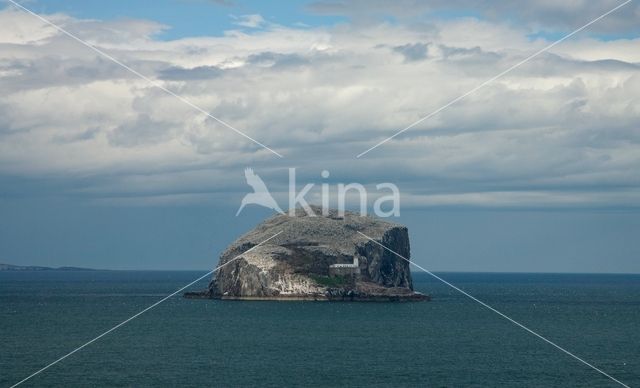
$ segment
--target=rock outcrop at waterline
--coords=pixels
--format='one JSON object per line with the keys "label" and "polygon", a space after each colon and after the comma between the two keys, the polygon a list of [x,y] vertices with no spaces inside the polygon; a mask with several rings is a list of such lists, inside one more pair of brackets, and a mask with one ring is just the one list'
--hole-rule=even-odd
{"label": "rock outcrop at waterline", "polygon": [[[185,297],[256,300],[332,300],[395,301],[428,300],[429,296],[413,291],[411,275],[408,262],[358,233],[362,233],[407,258],[411,257],[407,227],[371,217],[364,217],[347,211],[341,218],[334,209],[324,217],[319,209],[315,209],[317,216],[313,217],[298,209],[295,216],[278,215],[268,219],[230,245],[221,256],[217,266],[225,265],[215,272],[207,290],[201,292],[187,293]],[[268,239],[280,231],[278,236],[259,246],[260,242]]]}

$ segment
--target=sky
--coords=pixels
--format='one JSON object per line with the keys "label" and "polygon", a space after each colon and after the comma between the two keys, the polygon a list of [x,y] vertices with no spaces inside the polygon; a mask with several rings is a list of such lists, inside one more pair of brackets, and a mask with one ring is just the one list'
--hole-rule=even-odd
{"label": "sky", "polygon": [[[226,246],[272,212],[252,205],[235,217],[242,198],[248,191],[243,169],[251,167],[260,175],[283,208],[287,201],[289,168],[295,168],[298,187],[307,184],[361,183],[370,190],[370,203],[377,197],[376,184],[390,182],[401,190],[401,215],[390,220],[409,226],[413,260],[433,271],[640,273],[640,6],[633,1],[360,157],[361,153],[624,2],[620,1],[393,1],[306,1],[274,2],[222,0],[99,1],[27,0],[19,3],[148,78],[139,77],[30,14],[4,1],[0,6],[0,262],[24,265],[75,266],[115,269],[210,269]],[[153,85],[149,80],[182,97],[246,135],[276,151],[280,157]],[[310,202],[319,200],[317,189],[309,196]]]}

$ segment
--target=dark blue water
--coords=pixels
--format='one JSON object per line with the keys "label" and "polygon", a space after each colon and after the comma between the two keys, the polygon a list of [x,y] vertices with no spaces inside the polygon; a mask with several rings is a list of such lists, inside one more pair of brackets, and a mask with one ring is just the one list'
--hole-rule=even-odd
{"label": "dark blue water", "polygon": [[[479,386],[498,387],[524,386],[545,387],[613,387],[617,384],[425,274],[414,274],[415,289],[433,295],[433,302],[413,303],[229,302],[173,298],[80,351],[27,382],[23,386],[162,386],[420,386],[443,387]],[[196,272],[105,272],[0,272],[0,386],[9,386],[203,274]],[[640,386],[640,275],[481,274],[443,273],[439,275],[631,386]],[[205,288],[206,280],[192,289]]]}

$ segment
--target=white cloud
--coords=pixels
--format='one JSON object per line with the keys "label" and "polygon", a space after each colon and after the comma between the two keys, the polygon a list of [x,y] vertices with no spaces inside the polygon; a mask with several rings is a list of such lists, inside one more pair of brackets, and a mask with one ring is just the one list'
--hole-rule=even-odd
{"label": "white cloud", "polygon": [[[407,22],[442,12],[446,14],[473,14],[501,24],[506,20],[513,25],[523,26],[533,31],[551,31],[555,29],[575,29],[622,4],[625,0],[603,0],[599,1],[579,0],[556,1],[552,0],[507,1],[499,0],[433,0],[429,1],[413,0],[398,0],[394,1],[378,0],[320,0],[310,4],[309,9],[320,14],[345,15],[357,20],[388,17],[389,15]],[[631,1],[612,14],[590,27],[591,31],[619,34],[638,31],[638,18],[640,14],[640,5]]]}
{"label": "white cloud", "polygon": [[246,15],[234,16],[235,20],[234,24],[245,27],[252,28],[257,28],[262,27],[267,24],[265,20],[261,15],[257,14],[248,14]]}
{"label": "white cloud", "polygon": [[[8,8],[0,12],[0,44],[16,44],[35,43],[44,39],[54,36],[57,32],[55,28],[21,11]],[[63,23],[69,18],[64,15],[55,14],[48,15],[48,19],[57,24]]]}
{"label": "white cloud", "polygon": [[[158,79],[167,87],[286,156],[278,161],[272,155],[72,40],[25,14],[7,10],[0,12],[0,173],[35,177],[52,174],[72,180],[81,175],[94,177],[82,195],[113,198],[119,194],[162,197],[162,202],[176,198],[201,199],[204,192],[232,192],[242,185],[242,168],[247,165],[270,172],[274,185],[284,185],[287,166],[297,166],[315,176],[323,169],[329,169],[337,180],[366,182],[397,181],[405,196],[418,205],[443,203],[547,205],[630,204],[640,181],[640,102],[637,97],[640,86],[638,47],[640,39],[600,40],[582,36],[562,44],[357,161],[355,155],[545,46],[549,41],[528,38],[529,30],[503,23],[467,18],[420,25],[386,22],[343,24],[332,27],[294,28],[266,24],[261,15],[245,15],[237,20],[239,25],[262,28],[253,32],[232,31],[223,36],[161,41],[153,38],[164,26],[149,21],[129,20],[110,22],[79,20],[63,15],[47,15],[144,74]],[[23,29],[18,32],[5,20],[19,20]]]}

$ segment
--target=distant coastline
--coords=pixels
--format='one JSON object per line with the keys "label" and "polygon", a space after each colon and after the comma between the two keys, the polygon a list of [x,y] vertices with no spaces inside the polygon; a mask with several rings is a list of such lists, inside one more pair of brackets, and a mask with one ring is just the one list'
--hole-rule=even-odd
{"label": "distant coastline", "polygon": [[0,271],[25,271],[23,272],[30,271],[28,272],[37,271],[96,271],[96,269],[77,267],[57,267],[35,266],[25,266],[15,265],[0,263]]}
{"label": "distant coastline", "polygon": [[[107,271],[111,272],[115,271],[124,272],[206,272],[211,269],[115,269],[91,268],[64,266],[58,267],[34,266],[15,265],[3,263],[0,263],[0,272],[5,271],[91,271]],[[521,272],[509,271],[463,271],[441,270],[436,270],[432,273],[443,275],[454,274],[454,275],[475,274],[498,275],[609,275],[632,276],[640,275],[640,272],[631,272],[627,273],[621,272],[568,272],[564,271],[558,272],[541,271],[537,272],[529,272],[525,271]],[[422,271],[411,270],[413,276],[430,276]]]}

